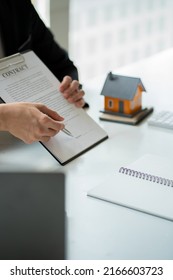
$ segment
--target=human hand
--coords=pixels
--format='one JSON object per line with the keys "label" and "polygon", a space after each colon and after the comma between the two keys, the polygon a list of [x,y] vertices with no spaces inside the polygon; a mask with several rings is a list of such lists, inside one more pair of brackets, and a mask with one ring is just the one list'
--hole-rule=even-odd
{"label": "human hand", "polygon": [[59,115],[54,111],[42,104],[34,103],[11,103],[7,104],[1,104],[1,106],[5,106],[3,108],[4,115],[3,113],[4,119],[4,130],[8,131],[16,137],[24,141],[25,143],[30,144],[37,141],[47,142],[51,137],[55,135],[64,128],[64,124],[60,123],[65,119]]}
{"label": "human hand", "polygon": [[72,80],[72,78],[68,76],[65,76],[59,87],[60,92],[63,94],[64,98],[68,100],[69,103],[74,103],[76,107],[80,107],[79,108],[84,106],[85,102],[83,97],[85,93],[84,92],[81,88],[80,90],[80,85],[78,81],[76,80]]}

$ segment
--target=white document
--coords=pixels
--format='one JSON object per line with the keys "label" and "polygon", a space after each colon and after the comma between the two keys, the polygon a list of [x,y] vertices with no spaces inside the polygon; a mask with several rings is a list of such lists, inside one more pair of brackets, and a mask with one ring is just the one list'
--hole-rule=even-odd
{"label": "white document", "polygon": [[88,192],[88,196],[89,196],[130,208],[143,212],[166,219],[173,221],[173,161],[170,159],[154,155],[146,155],[141,158],[130,165],[124,169],[124,173],[117,171],[106,179],[102,184],[95,187]]}
{"label": "white document", "polygon": [[5,58],[0,60],[0,96],[5,103],[20,102],[32,102],[43,103],[57,112],[65,119],[64,123],[66,128],[72,133],[73,137],[70,136],[61,131],[46,143],[42,143],[47,150],[63,165],[81,154],[107,138],[108,138],[107,134],[82,108],[76,108],[74,104],[69,104],[58,90],[59,82],[55,76],[52,73],[36,55],[32,50],[23,54],[19,54]]}

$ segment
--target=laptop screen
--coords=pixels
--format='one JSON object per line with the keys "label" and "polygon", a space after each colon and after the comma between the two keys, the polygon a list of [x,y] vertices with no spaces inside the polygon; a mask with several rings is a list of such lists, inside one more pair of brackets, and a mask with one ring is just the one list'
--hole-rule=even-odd
{"label": "laptop screen", "polygon": [[9,173],[0,173],[0,259],[3,260],[22,260],[65,259],[65,181],[64,174],[60,173],[38,173],[33,172],[17,173],[7,172]]}

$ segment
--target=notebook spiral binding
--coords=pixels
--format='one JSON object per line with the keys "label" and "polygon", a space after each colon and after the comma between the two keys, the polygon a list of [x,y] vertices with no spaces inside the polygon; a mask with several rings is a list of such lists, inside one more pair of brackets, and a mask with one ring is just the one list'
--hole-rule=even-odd
{"label": "notebook spiral binding", "polygon": [[173,187],[173,180],[149,174],[138,171],[137,171],[123,167],[122,166],[119,170],[119,173],[121,173],[138,178],[145,180],[146,180],[160,184],[171,187]]}

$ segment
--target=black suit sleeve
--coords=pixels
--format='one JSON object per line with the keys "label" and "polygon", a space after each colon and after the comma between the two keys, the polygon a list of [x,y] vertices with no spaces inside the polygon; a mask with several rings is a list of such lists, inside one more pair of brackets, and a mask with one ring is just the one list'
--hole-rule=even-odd
{"label": "black suit sleeve", "polygon": [[33,47],[33,48],[35,52],[43,61],[56,76],[61,81],[65,75],[69,75],[70,76],[74,79],[78,79],[78,75],[77,70],[73,63],[69,58],[68,53],[56,42],[55,41],[53,35],[50,30],[46,27],[39,17],[34,8],[31,8],[32,25]]}
{"label": "black suit sleeve", "polygon": [[61,82],[65,75],[69,75],[74,79],[78,79],[78,73],[77,69],[73,63],[70,59],[68,54],[66,50],[61,47],[55,40],[53,35],[40,18],[37,12],[32,4],[30,0],[0,0],[4,2],[4,6],[6,7],[6,16],[11,19],[11,23],[10,30],[14,39],[14,47],[10,44],[6,44],[7,48],[7,53],[9,48],[11,49],[10,52],[20,51],[21,52],[30,49],[34,51],[39,57],[55,75]]}

